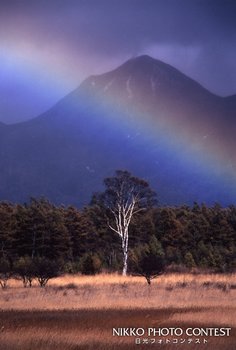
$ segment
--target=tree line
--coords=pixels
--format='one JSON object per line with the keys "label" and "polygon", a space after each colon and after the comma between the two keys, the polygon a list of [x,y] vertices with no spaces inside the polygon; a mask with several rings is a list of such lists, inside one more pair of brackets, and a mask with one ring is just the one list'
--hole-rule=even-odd
{"label": "tree line", "polygon": [[3,288],[9,277],[15,275],[22,279],[25,286],[31,285],[33,279],[37,279],[40,285],[44,286],[48,279],[61,273],[75,273],[94,274],[100,271],[120,271],[144,275],[149,283],[151,278],[162,272],[164,268],[174,271],[192,269],[209,270],[215,272],[231,272],[236,270],[236,207],[233,205],[223,208],[218,204],[211,206],[195,203],[191,206],[159,207],[156,202],[155,194],[144,180],[139,179],[124,171],[117,171],[114,177],[105,179],[105,191],[94,195],[90,204],[82,209],[71,206],[57,206],[44,198],[36,199],[32,198],[27,204],[15,204],[7,202],[0,202],[0,282]]}

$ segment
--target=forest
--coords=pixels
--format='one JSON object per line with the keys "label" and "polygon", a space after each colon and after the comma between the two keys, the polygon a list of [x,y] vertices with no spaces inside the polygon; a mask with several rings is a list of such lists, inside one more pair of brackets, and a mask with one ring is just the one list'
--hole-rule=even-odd
{"label": "forest", "polygon": [[[108,206],[107,199],[119,208],[125,203],[124,208],[129,208],[120,222],[126,221],[128,213],[130,216],[127,231],[129,235],[127,242],[128,273],[144,275],[150,283],[150,277],[165,271],[177,272],[198,271],[230,273],[236,270],[236,206],[232,205],[224,208],[217,204],[211,207],[204,204],[195,203],[191,206],[186,205],[171,207],[167,206],[163,207],[158,205],[153,199],[156,195],[149,187],[148,183],[133,176],[127,172],[117,171],[115,177],[105,179],[106,191],[101,194],[95,194],[92,199],[90,205],[80,209],[73,206],[56,206],[45,198],[36,199],[32,198],[28,203],[16,204],[0,201],[0,282],[2,287],[6,286],[7,280],[14,275],[20,277],[25,285],[31,285],[33,278],[37,278],[41,286],[45,286],[49,278],[65,273],[95,274],[102,271],[107,272],[121,271],[124,258],[124,251],[122,235],[110,223],[115,222],[121,225],[111,214],[116,212]],[[137,198],[139,193],[139,199],[136,204],[132,199]]]}
{"label": "forest", "polygon": [[[80,210],[74,207],[55,206],[46,199],[33,199],[27,204],[15,204],[4,202],[0,202],[0,228],[1,272],[5,271],[7,264],[9,269],[15,269],[28,260],[43,259],[57,264],[63,272],[72,273],[80,272],[87,274],[94,274],[101,271],[120,271],[122,267],[122,254],[119,237],[109,228],[103,214],[96,206],[89,206]],[[167,269],[178,270],[198,268],[218,272],[232,272],[236,266],[236,207],[232,205],[226,208],[222,208],[217,203],[212,207],[195,203],[192,207],[187,206],[173,207],[154,207],[136,215],[130,225],[129,253],[130,261],[128,272],[132,272],[133,262],[139,256],[150,251],[154,254],[164,257]]]}

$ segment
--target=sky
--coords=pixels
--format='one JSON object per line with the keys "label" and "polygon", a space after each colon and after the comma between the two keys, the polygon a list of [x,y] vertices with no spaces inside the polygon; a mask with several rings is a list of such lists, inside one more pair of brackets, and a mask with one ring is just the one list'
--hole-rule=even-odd
{"label": "sky", "polygon": [[130,58],[143,54],[147,54],[172,65],[199,82],[211,91],[222,96],[236,94],[236,0],[231,0],[0,0],[0,121],[7,123],[20,122],[37,116],[48,109],[80,84],[89,75],[102,73],[111,70]]}

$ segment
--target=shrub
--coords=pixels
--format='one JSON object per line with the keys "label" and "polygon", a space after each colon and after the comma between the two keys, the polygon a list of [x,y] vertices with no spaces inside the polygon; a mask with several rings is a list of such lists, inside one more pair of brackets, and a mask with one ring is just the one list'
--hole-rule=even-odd
{"label": "shrub", "polygon": [[60,274],[60,265],[55,261],[50,260],[44,257],[39,257],[35,259],[34,260],[34,273],[39,283],[40,287],[45,287],[49,279],[56,277]]}
{"label": "shrub", "polygon": [[162,274],[164,271],[164,261],[162,257],[148,253],[149,254],[143,256],[138,260],[138,264],[136,266],[136,273],[145,277],[149,286],[151,284],[151,280]]}
{"label": "shrub", "polygon": [[28,256],[24,257],[21,257],[14,265],[14,272],[15,272],[17,276],[19,276],[23,283],[24,287],[27,287],[28,284],[30,288],[32,286],[32,282],[35,277],[35,268],[34,261]]}
{"label": "shrub", "polygon": [[87,253],[89,254],[84,255],[81,260],[80,263],[80,267],[82,274],[91,275],[93,275],[99,272],[100,272],[102,263],[98,255],[94,255],[91,253]]}
{"label": "shrub", "polygon": [[0,284],[3,290],[4,289],[7,287],[7,283],[10,278],[11,278],[12,274],[12,270],[10,262],[7,258],[2,257],[0,260]]}

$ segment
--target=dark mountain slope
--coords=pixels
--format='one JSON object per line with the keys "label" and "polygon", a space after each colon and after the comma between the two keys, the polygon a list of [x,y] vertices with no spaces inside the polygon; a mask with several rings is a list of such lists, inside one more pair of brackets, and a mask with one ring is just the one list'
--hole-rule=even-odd
{"label": "dark mountain slope", "polygon": [[[222,98],[212,94],[197,83],[169,65],[146,56],[142,56],[125,63],[113,71],[99,76],[92,76],[83,82],[78,89],[67,96],[47,112],[31,121],[4,127],[0,125],[0,199],[19,201],[27,200],[31,196],[45,196],[57,203],[84,205],[88,202],[93,192],[101,189],[102,179],[120,168],[129,170],[139,176],[145,177],[157,191],[162,202],[172,204],[197,200],[209,202],[220,201],[227,203],[236,199],[236,193],[231,189],[232,170],[235,166],[235,118],[234,97]],[[198,159],[206,154],[210,155],[205,167],[199,166]],[[227,174],[230,185],[224,180]]]}

